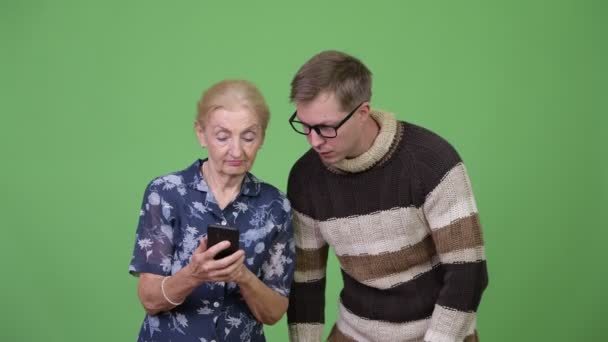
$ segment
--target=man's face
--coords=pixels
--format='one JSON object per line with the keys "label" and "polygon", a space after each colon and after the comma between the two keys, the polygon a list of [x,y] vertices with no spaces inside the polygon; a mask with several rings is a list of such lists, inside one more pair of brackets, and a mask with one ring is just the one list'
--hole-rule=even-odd
{"label": "man's face", "polygon": [[[338,129],[336,138],[326,138],[321,136],[313,129],[307,136],[308,141],[312,148],[317,152],[324,163],[331,165],[336,163],[346,158],[356,157],[355,151],[360,142],[361,132],[363,121],[360,115],[356,111],[353,116],[348,120]],[[351,109],[343,109],[340,104],[334,93],[329,93],[325,92],[320,94],[310,102],[296,104],[297,108],[297,120],[302,122],[310,126],[320,125],[331,126],[337,126],[347,115]]]}

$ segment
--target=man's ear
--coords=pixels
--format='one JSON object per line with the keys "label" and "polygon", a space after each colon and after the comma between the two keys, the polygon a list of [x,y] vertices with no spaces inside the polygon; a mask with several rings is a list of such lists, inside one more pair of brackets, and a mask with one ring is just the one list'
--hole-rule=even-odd
{"label": "man's ear", "polygon": [[360,116],[361,120],[361,122],[365,122],[370,118],[371,114],[371,105],[369,101],[365,101],[360,107],[358,111],[358,115]]}
{"label": "man's ear", "polygon": [[207,139],[204,131],[204,127],[199,123],[201,122],[196,121],[194,127],[195,125],[195,130],[199,143],[203,148],[207,147]]}

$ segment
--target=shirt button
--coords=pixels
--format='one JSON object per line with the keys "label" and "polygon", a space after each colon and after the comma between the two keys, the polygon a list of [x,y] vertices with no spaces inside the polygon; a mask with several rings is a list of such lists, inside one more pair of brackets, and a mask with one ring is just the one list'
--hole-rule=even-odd
{"label": "shirt button", "polygon": [[220,306],[220,303],[216,301],[216,302],[213,303],[213,305],[216,309],[217,308]]}
{"label": "shirt button", "polygon": [[222,220],[221,223],[221,225],[226,225],[227,223],[227,221],[226,220]]}

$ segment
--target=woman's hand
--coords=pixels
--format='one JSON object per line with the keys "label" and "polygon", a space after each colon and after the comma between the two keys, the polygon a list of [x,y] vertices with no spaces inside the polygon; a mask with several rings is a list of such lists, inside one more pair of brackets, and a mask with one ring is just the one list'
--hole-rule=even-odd
{"label": "woman's hand", "polygon": [[276,324],[287,310],[288,303],[288,299],[270,288],[265,284],[253,273],[244,265],[245,255],[244,250],[239,250],[231,255],[219,260],[213,259],[216,254],[230,246],[229,241],[223,241],[207,249],[207,239],[201,239],[200,245],[194,252],[190,262],[183,270],[188,272],[189,278],[193,280],[191,286],[211,281],[216,282],[234,282],[238,284],[241,293],[251,311],[257,320],[265,324]]}
{"label": "woman's hand", "polygon": [[210,282],[234,282],[241,283],[250,273],[244,264],[245,254],[242,249],[228,256],[218,260],[214,260],[215,255],[230,246],[230,242],[223,241],[207,249],[207,239],[203,238],[198,247],[194,252],[190,262],[187,266],[191,277],[195,279],[197,283]]}

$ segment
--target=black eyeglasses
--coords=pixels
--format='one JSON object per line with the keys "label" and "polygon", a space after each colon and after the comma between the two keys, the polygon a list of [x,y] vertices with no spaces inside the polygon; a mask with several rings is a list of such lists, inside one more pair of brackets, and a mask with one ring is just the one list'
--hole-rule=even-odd
{"label": "black eyeglasses", "polygon": [[368,101],[363,101],[357,106],[342,120],[338,124],[334,126],[322,125],[314,125],[312,126],[302,122],[296,120],[297,111],[294,111],[293,115],[290,117],[289,122],[292,128],[298,133],[305,135],[309,135],[313,130],[322,137],[327,138],[336,138],[338,129],[348,120],[352,117],[355,112],[360,108],[363,103]]}

